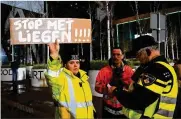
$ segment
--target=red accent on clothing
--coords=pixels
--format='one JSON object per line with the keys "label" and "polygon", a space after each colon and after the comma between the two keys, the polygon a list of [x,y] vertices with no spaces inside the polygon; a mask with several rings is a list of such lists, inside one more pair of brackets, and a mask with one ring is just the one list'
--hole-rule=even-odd
{"label": "red accent on clothing", "polygon": [[[103,94],[104,93],[103,90],[107,88],[107,84],[111,82],[110,81],[112,77],[113,71],[112,73],[112,68],[110,66],[106,66],[102,68],[99,72],[96,78],[95,90],[99,93]],[[129,85],[132,81],[131,76],[132,76],[134,72],[130,66],[126,65],[124,65],[123,69],[122,80],[125,84]],[[108,96],[108,98],[103,97],[105,98],[104,99],[105,103],[113,107],[114,108],[119,108],[123,106],[119,103],[116,102],[118,102],[116,97]]]}

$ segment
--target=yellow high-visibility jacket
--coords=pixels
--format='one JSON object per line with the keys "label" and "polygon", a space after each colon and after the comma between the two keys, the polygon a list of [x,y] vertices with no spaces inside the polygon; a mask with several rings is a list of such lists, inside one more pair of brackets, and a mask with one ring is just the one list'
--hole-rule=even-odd
{"label": "yellow high-visibility jacket", "polygon": [[[139,87],[143,87],[147,89],[146,90],[153,92],[158,95],[158,98],[142,110],[137,110],[129,108],[123,107],[122,112],[123,110],[124,115],[125,115],[130,119],[137,119],[146,117],[158,119],[169,118],[173,118],[173,116],[176,104],[178,91],[178,86],[177,77],[175,72],[172,66],[166,63],[161,61],[157,61],[151,65],[148,65],[147,69],[143,71],[142,76],[140,76],[138,81],[137,84]],[[125,96],[120,93],[124,91],[122,91],[116,90],[116,95],[121,95],[120,97],[121,97]],[[135,96],[140,97],[142,96],[144,100],[144,95],[140,94],[137,92],[136,91]],[[144,101],[143,101],[139,102],[134,102],[141,105],[143,105]],[[151,98],[153,98],[148,96],[149,97],[145,97],[146,99]],[[135,99],[131,100],[134,101],[134,100]]]}
{"label": "yellow high-visibility jacket", "polygon": [[78,76],[73,75],[73,73],[65,68],[61,68],[62,66],[59,60],[53,60],[52,63],[49,59],[48,64],[48,69],[45,75],[48,80],[50,86],[52,90],[53,96],[54,99],[58,102],[59,106],[57,107],[56,108],[56,118],[70,119],[71,118],[82,118],[86,119],[90,118],[94,118],[94,113],[93,115],[94,107],[92,101],[92,95],[90,87],[88,80],[88,76],[87,76],[85,71],[81,70],[79,70],[80,76],[81,78],[76,77]]}

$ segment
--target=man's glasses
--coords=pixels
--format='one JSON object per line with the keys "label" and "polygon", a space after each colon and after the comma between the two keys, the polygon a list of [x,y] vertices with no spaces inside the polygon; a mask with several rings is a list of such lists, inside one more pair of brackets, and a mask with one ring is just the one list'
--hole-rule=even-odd
{"label": "man's glasses", "polygon": [[121,56],[123,54],[116,53],[111,54],[114,56]]}

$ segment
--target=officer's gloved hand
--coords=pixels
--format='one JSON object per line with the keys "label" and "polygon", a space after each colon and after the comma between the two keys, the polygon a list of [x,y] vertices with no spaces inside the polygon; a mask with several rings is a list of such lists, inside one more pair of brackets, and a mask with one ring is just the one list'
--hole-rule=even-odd
{"label": "officer's gloved hand", "polygon": [[112,79],[109,84],[112,86],[117,86],[116,81],[113,79]]}
{"label": "officer's gloved hand", "polygon": [[110,84],[109,82],[110,86],[115,86],[115,87],[123,89],[124,86],[120,80],[116,81],[115,80],[111,80]]}
{"label": "officer's gloved hand", "polygon": [[123,79],[112,79],[109,84],[112,86],[114,86],[118,87],[123,86],[123,84],[121,80]]}

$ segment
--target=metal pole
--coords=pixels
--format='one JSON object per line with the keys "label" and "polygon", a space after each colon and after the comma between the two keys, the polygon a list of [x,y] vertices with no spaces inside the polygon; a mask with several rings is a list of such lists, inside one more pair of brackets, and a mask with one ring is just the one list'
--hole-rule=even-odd
{"label": "metal pole", "polygon": [[143,34],[142,33],[140,22],[139,17],[138,7],[138,3],[139,2],[135,1],[136,13],[136,20],[138,24],[139,30],[139,35]]}
{"label": "metal pole", "polygon": [[[90,61],[94,60],[93,59],[92,48],[92,41],[90,44]],[[89,15],[92,23],[91,9],[90,2],[89,0],[89,2]]]}
{"label": "metal pole", "polygon": [[49,55],[49,46],[47,46],[47,61],[48,63]]}
{"label": "metal pole", "polygon": [[158,47],[158,48],[161,53],[160,48],[160,29],[161,31],[160,26],[160,13],[158,13],[157,16],[157,35]]}
{"label": "metal pole", "polygon": [[167,51],[167,44],[168,46],[167,39],[167,35],[168,37],[167,32],[167,27],[165,23],[165,40],[164,47],[165,53],[165,57],[168,58]]}
{"label": "metal pole", "polygon": [[112,16],[113,9],[112,11],[113,5],[114,4],[111,4],[111,8],[109,14],[110,12],[110,26],[111,38],[110,38],[112,42],[112,47],[116,46],[115,45],[115,43],[113,42],[115,42],[113,37],[114,35],[114,31],[112,21],[113,16],[112,18],[113,14]]}
{"label": "metal pole", "polygon": [[[48,1],[45,2],[46,6],[46,10],[45,13],[46,11],[46,16],[44,17],[48,18],[48,2],[47,4]],[[48,63],[49,55],[49,46],[47,44],[47,61]]]}
{"label": "metal pole", "polygon": [[107,10],[106,8],[107,12],[107,18],[108,16],[107,25],[107,35],[108,49],[108,60],[111,56],[111,52],[110,45],[110,17],[109,8],[108,4],[109,6],[109,1],[106,1],[106,6]]}
{"label": "metal pole", "polygon": [[117,23],[116,25],[117,37],[117,47],[119,47],[119,29],[117,28],[119,28]]}
{"label": "metal pole", "polygon": [[100,17],[99,15],[100,27],[100,49],[101,61],[103,59],[102,56],[102,44],[101,31],[101,22]]}
{"label": "metal pole", "polygon": [[167,57],[167,48],[166,50],[167,42],[167,38],[164,40],[166,40],[164,44],[164,53],[166,59]]}

